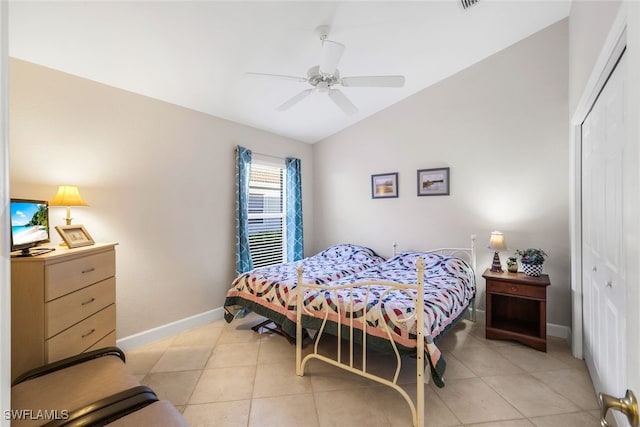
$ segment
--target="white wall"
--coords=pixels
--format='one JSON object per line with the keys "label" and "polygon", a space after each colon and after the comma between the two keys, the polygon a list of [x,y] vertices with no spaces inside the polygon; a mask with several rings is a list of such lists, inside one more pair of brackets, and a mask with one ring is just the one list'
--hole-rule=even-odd
{"label": "white wall", "polygon": [[[235,145],[240,144],[257,152],[281,157],[294,156],[302,159],[305,230],[313,230],[313,215],[311,146],[252,128],[11,58],[10,100],[11,196],[51,200],[59,184],[76,184],[90,208],[71,208],[75,223],[83,223],[95,241],[117,241],[117,334],[119,338],[221,307],[235,273],[235,198]],[[50,224],[64,224],[65,208],[50,208]],[[305,233],[306,247],[312,247],[311,233]],[[55,243],[61,241],[56,231],[52,229]]]}
{"label": "white wall", "polygon": [[[636,165],[640,163],[640,111],[640,55],[640,3],[635,1],[625,3],[627,10],[627,29],[628,33],[627,46],[627,87],[628,95],[626,103],[626,110],[630,118],[627,125],[628,138],[635,141],[635,147]],[[632,355],[640,356],[640,314],[638,310],[640,303],[640,285],[636,280],[636,284],[629,282],[628,298],[626,302],[627,324],[626,332],[627,352],[627,363],[626,372],[636,372],[638,361],[633,359]],[[626,242],[628,246],[634,245],[634,250],[628,254],[628,263],[634,265],[634,274],[637,279],[640,266],[640,252],[639,241]],[[640,376],[636,375],[624,386],[634,390],[637,396],[640,391]],[[638,215],[638,206],[634,206],[633,217],[635,221],[635,229],[631,230],[634,236],[640,235],[640,215]],[[640,170],[636,170],[636,183],[640,183]]]}
{"label": "white wall", "polygon": [[582,304],[582,295],[581,216],[580,183],[581,158],[579,144],[577,135],[579,131],[578,127],[594,100],[592,98],[596,83],[593,79],[597,79],[602,71],[594,67],[603,67],[608,60],[600,57],[622,3],[618,0],[588,2],[580,1],[572,2],[569,20],[569,102],[571,134],[569,143],[570,149],[570,183],[572,246],[572,280],[573,322],[572,352],[578,357],[583,357]]}
{"label": "white wall", "polygon": [[[564,20],[345,130],[314,145],[313,150],[316,216],[315,249],[343,241],[367,245],[384,255],[390,255],[392,242],[398,242],[400,249],[425,249],[444,246],[465,246],[471,233],[478,235],[479,272],[490,266],[492,254],[486,247],[490,232],[495,229],[504,232],[509,250],[502,255],[503,262],[516,248],[541,247],[551,256],[544,268],[553,283],[548,290],[548,322],[571,326],[568,179],[568,22]],[[451,196],[416,197],[416,170],[444,166],[451,167]],[[399,199],[371,200],[370,174],[399,172]],[[484,308],[484,281],[480,277],[478,305]]]}
{"label": "white wall", "polygon": [[[0,412],[10,408],[10,363],[11,335],[10,286],[10,273],[9,246],[7,233],[9,224],[9,177],[8,166],[9,162],[8,143],[8,64],[7,57],[8,53],[7,2],[0,1]],[[10,425],[3,415],[0,419],[0,426]]]}
{"label": "white wall", "polygon": [[621,0],[607,0],[605,1],[572,1],[569,22],[569,112],[573,114],[586,85],[597,58],[603,46],[606,37],[621,5]]}

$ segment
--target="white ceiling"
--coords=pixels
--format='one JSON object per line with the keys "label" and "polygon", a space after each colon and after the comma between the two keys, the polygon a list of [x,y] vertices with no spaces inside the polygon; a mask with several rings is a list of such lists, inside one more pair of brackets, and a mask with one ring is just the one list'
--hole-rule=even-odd
{"label": "white ceiling", "polygon": [[[313,143],[341,130],[530,35],[567,16],[571,1],[482,1],[465,12],[455,0],[442,1],[330,2],[287,1],[283,2],[146,1],[106,2],[12,1],[9,5],[9,50],[11,56],[113,86],[303,141]],[[303,76],[310,67],[319,63],[321,45],[313,30],[320,24],[330,24],[332,29],[329,38],[347,45],[338,69],[343,76],[401,74],[407,76],[404,88],[341,88],[361,112],[347,117],[324,94],[314,93],[286,112],[278,112],[274,108],[309,86],[305,83],[243,76],[248,71]]]}

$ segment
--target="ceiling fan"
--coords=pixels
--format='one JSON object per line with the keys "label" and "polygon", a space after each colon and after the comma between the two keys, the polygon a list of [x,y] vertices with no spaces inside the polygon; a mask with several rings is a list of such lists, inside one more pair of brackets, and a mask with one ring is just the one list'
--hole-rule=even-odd
{"label": "ceiling fan", "polygon": [[316,28],[315,32],[320,38],[322,45],[322,51],[319,65],[314,66],[309,69],[306,77],[301,77],[277,74],[257,73],[250,72],[245,74],[249,76],[271,77],[299,82],[305,82],[313,87],[304,90],[277,107],[277,111],[286,111],[314,92],[327,93],[330,99],[345,113],[349,115],[355,114],[359,109],[338,89],[334,88],[337,84],[346,87],[404,87],[405,78],[401,75],[375,76],[363,76],[341,77],[337,66],[345,49],[345,45],[334,41],[328,40],[329,26],[324,25]]}

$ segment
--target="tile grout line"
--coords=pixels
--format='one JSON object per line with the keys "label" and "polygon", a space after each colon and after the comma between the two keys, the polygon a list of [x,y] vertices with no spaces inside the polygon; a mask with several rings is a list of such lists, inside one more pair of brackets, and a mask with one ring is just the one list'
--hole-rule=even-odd
{"label": "tile grout line", "polygon": [[260,336],[258,340],[258,349],[256,357],[256,362],[255,369],[253,377],[251,394],[251,398],[249,401],[249,407],[247,417],[247,427],[251,426],[251,416],[253,407],[256,379],[258,372],[258,362],[260,359],[260,354],[262,350],[262,337]]}
{"label": "tile grout line", "polygon": [[[525,419],[532,423],[529,418],[524,414],[508,400],[497,390],[488,383],[485,381],[483,377],[479,377],[485,385],[495,392],[502,399],[508,404],[518,413]],[[529,373],[524,373],[526,374],[516,374],[519,375],[528,375],[532,377]],[[517,375],[515,374],[510,374],[513,375]]]}
{"label": "tile grout line", "polygon": [[202,377],[207,364],[208,364],[209,360],[212,356],[215,348],[215,343],[214,345],[211,349],[202,369],[199,370],[200,372],[195,382],[194,386],[191,390],[187,399],[186,398],[185,412],[189,405],[190,405],[190,401],[200,381]]}

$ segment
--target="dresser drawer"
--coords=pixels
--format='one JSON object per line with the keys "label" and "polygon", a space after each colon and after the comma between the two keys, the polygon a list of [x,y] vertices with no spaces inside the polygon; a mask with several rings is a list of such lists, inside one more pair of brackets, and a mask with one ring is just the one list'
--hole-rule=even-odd
{"label": "dresser drawer", "polygon": [[45,308],[46,330],[45,338],[49,338],[101,310],[111,304],[115,303],[115,276],[46,303]]}
{"label": "dresser drawer", "polygon": [[76,290],[111,277],[115,276],[115,250],[108,251],[49,265],[45,269],[45,301],[49,301],[60,297]]}
{"label": "dresser drawer", "polygon": [[46,361],[50,362],[83,352],[114,330],[116,312],[114,303],[108,307],[57,335],[47,340],[45,347]]}
{"label": "dresser drawer", "polygon": [[106,347],[115,346],[116,344],[116,335],[115,331],[113,331],[103,338],[101,339],[90,347],[85,350],[86,352]]}
{"label": "dresser drawer", "polygon": [[510,283],[497,281],[487,280],[487,292],[500,293],[512,295],[542,299],[546,299],[546,287],[516,283]]}

